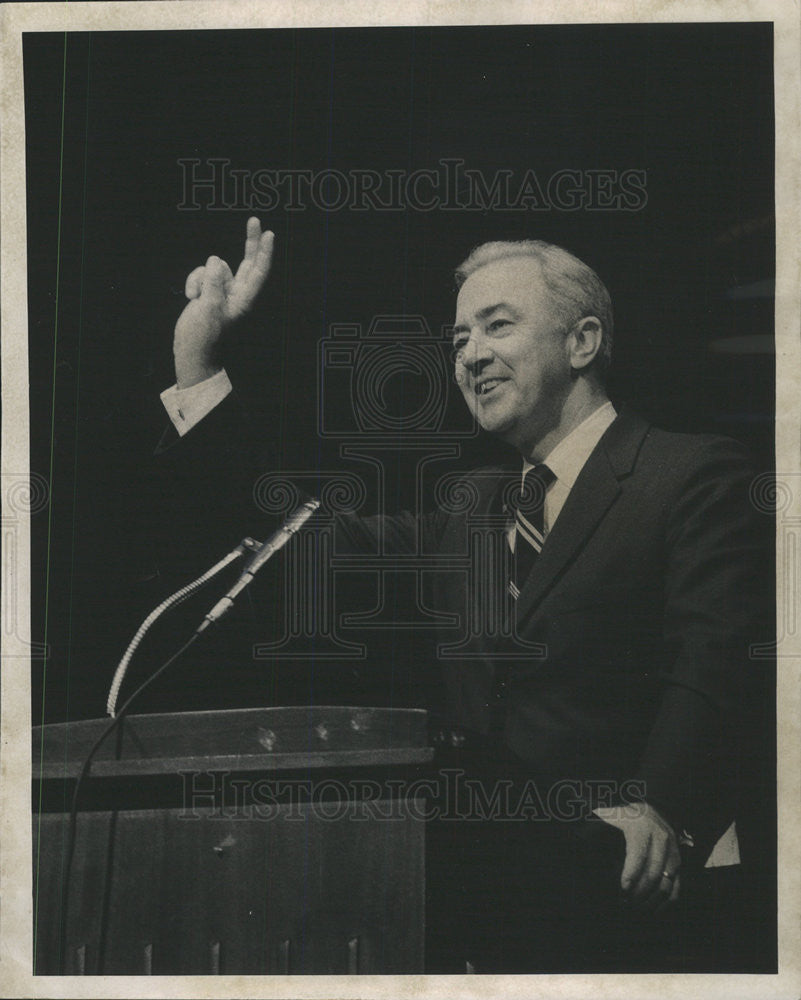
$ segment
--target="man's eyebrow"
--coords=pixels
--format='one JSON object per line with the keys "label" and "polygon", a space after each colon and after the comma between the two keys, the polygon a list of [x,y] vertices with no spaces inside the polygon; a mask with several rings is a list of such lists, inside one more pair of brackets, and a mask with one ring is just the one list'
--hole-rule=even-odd
{"label": "man's eyebrow", "polygon": [[478,318],[484,319],[496,311],[503,310],[512,311],[510,305],[504,302],[500,302],[495,304],[487,306],[479,310],[477,314]]}

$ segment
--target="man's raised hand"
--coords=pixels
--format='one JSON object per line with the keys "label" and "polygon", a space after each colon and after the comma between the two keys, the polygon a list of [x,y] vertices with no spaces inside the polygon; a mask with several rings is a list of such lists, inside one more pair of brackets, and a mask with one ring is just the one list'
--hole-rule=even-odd
{"label": "man's raised hand", "polygon": [[192,271],[186,280],[185,293],[189,301],[177,321],[173,345],[177,388],[183,389],[202,381],[220,370],[219,350],[221,340],[228,328],[250,310],[270,271],[273,250],[274,234],[270,231],[262,232],[259,220],[253,217],[248,220],[244,257],[234,275],[226,262],[215,256],[209,257],[205,264]]}

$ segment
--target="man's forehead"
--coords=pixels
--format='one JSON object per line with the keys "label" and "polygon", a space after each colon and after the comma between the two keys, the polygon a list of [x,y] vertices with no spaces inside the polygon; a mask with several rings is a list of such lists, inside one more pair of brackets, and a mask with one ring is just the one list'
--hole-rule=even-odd
{"label": "man's forehead", "polygon": [[540,271],[540,266],[537,260],[529,256],[519,255],[495,260],[481,266],[467,278],[459,291],[457,299],[457,315],[464,313],[474,313],[491,305],[502,302],[513,306],[517,301],[521,304],[541,296],[545,290]]}

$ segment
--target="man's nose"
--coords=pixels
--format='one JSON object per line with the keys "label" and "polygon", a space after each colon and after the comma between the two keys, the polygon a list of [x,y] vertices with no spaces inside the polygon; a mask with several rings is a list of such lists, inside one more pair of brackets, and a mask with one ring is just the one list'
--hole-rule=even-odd
{"label": "man's nose", "polygon": [[481,333],[473,332],[462,349],[462,362],[471,374],[477,374],[492,360],[493,354],[489,342]]}

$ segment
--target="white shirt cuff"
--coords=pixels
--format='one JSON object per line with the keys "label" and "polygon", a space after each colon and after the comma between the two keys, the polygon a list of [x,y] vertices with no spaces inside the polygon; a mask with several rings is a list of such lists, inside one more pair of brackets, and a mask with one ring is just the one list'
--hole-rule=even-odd
{"label": "white shirt cuff", "polygon": [[705,864],[705,868],[726,867],[741,864],[739,841],[734,821],[721,837],[715,845],[710,856]]}
{"label": "white shirt cuff", "polygon": [[161,392],[160,398],[179,435],[183,436],[209,413],[231,392],[233,388],[225,369],[221,370],[205,380],[185,389],[178,389],[176,384]]}

